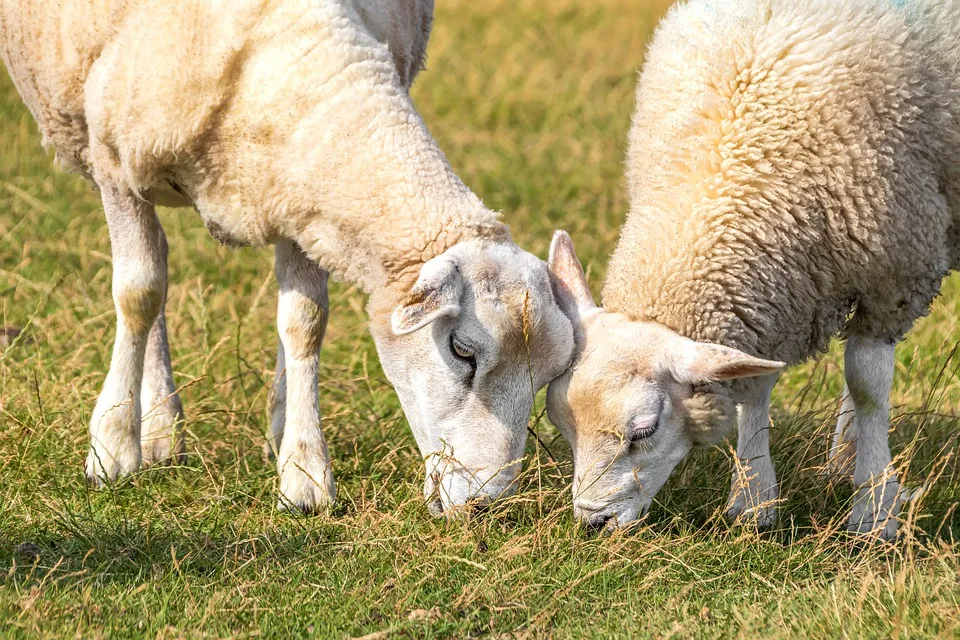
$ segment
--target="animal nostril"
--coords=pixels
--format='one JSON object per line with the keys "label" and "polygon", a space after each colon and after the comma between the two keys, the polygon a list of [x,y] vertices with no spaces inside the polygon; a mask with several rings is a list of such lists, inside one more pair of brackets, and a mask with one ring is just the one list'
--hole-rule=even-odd
{"label": "animal nostril", "polygon": [[613,518],[612,514],[599,513],[601,514],[595,514],[589,517],[587,521],[587,526],[591,529],[599,530],[606,526],[609,521]]}
{"label": "animal nostril", "polygon": [[469,500],[467,504],[470,513],[475,514],[483,513],[489,510],[491,505],[491,502],[489,498],[485,496],[478,496]]}
{"label": "animal nostril", "polygon": [[439,497],[427,500],[427,507],[429,511],[433,516],[438,517],[443,515],[444,511],[444,507],[442,502]]}

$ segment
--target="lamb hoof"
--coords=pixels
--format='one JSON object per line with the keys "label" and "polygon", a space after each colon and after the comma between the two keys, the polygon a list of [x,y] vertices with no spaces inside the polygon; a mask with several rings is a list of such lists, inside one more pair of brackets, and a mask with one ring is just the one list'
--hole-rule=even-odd
{"label": "lamb hoof", "polygon": [[169,406],[165,404],[158,407],[142,418],[142,434],[141,439],[142,461],[144,467],[166,463],[179,464],[184,462],[185,454],[185,442],[183,430],[184,420],[182,410],[178,411],[176,406]]}
{"label": "lamb hoof", "polygon": [[762,506],[749,508],[744,504],[737,504],[728,507],[726,513],[727,519],[737,525],[762,530],[768,529],[772,527],[776,524],[777,516],[777,511],[775,506]]}
{"label": "lamb hoof", "polygon": [[136,452],[132,451],[127,446],[113,456],[101,447],[91,447],[85,462],[85,475],[89,485],[100,488],[122,477],[134,474],[139,470],[140,465],[139,446]]}
{"label": "lamb hoof", "polygon": [[311,467],[306,465],[298,465],[291,459],[286,462],[281,473],[280,492],[277,509],[289,512],[298,511],[304,514],[310,515],[329,510],[333,506],[336,496],[336,486],[328,463]]}
{"label": "lamb hoof", "polygon": [[140,441],[134,437],[136,426],[133,422],[139,418],[133,411],[132,404],[120,404],[105,412],[95,410],[92,423],[97,426],[92,429],[91,445],[85,463],[85,473],[88,483],[97,487],[101,487],[122,477],[134,474],[139,470],[141,462]]}
{"label": "lamb hoof", "polygon": [[426,504],[428,510],[432,516],[436,517],[440,517],[444,516],[444,507],[440,497],[435,498],[427,501]]}
{"label": "lamb hoof", "polygon": [[900,522],[898,517],[904,504],[921,496],[922,489],[910,490],[899,486],[895,480],[879,486],[864,486],[857,490],[847,528],[847,530],[868,540],[890,541],[896,538],[899,530]]}
{"label": "lamb hoof", "polygon": [[777,505],[779,497],[778,488],[774,481],[768,482],[768,488],[760,489],[755,486],[743,486],[743,482],[735,480],[728,499],[726,514],[728,520],[738,525],[762,530],[770,528],[776,524],[777,516]]}

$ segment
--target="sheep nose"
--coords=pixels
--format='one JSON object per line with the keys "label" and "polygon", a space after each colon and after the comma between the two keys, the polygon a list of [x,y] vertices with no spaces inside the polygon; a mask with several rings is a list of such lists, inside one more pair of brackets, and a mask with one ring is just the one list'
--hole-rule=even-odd
{"label": "sheep nose", "polygon": [[592,514],[583,520],[588,529],[596,531],[602,529],[614,518],[614,514],[604,513],[600,513],[596,514]]}

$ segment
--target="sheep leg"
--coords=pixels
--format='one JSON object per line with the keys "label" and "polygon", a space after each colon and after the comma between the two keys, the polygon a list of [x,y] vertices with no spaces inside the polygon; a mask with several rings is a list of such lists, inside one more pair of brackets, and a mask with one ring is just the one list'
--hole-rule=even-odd
{"label": "sheep leg", "polygon": [[110,236],[113,259],[112,293],[117,315],[116,334],[110,367],[92,415],[90,427],[91,445],[85,466],[86,477],[93,483],[100,484],[137,471],[141,462],[141,410],[140,403],[145,354],[149,334],[161,308],[166,284],[166,277],[160,243],[160,226],[152,205],[140,199],[131,191],[114,184],[101,185],[101,193]]}
{"label": "sheep leg", "polygon": [[826,470],[826,475],[831,478],[852,478],[854,470],[857,429],[854,403],[847,384],[845,384],[837,424],[829,454]]}
{"label": "sheep leg", "polygon": [[769,415],[770,395],[778,379],[777,375],[760,377],[751,383],[752,388],[746,395],[746,399],[738,405],[738,426],[737,457],[733,471],[727,509],[727,517],[739,524],[745,524],[761,528],[772,526],[776,520],[776,506],[778,499],[778,485],[775,471],[770,454],[770,419]]}
{"label": "sheep leg", "polygon": [[264,446],[264,454],[269,459],[276,459],[282,440],[286,418],[286,395],[287,391],[285,355],[282,340],[278,344],[274,380],[268,396],[268,410],[270,422],[266,442]]}
{"label": "sheep leg", "polygon": [[[141,441],[142,461],[144,465],[160,463],[170,460],[182,463],[185,447],[183,430],[184,416],[183,407],[174,383],[168,343],[164,309],[166,298],[166,288],[164,288],[160,309],[148,335],[140,397],[141,411]],[[165,274],[167,269],[167,241],[162,228],[158,224],[160,256]]]}
{"label": "sheep leg", "polygon": [[327,273],[306,257],[297,245],[288,239],[276,244],[276,275],[279,284],[278,325],[282,350],[278,357],[279,382],[274,389],[285,389],[284,399],[276,392],[274,416],[282,415],[285,419],[279,430],[276,422],[271,420],[271,439],[278,444],[277,464],[280,480],[279,509],[296,509],[309,514],[331,505],[335,498],[335,485],[330,465],[328,451],[321,427],[318,390],[318,376],[319,352],[325,332],[328,314]]}
{"label": "sheep leg", "polygon": [[889,419],[889,397],[894,371],[894,342],[887,340],[850,335],[845,346],[845,378],[854,407],[856,426],[855,450],[856,454],[853,475],[856,491],[848,528],[855,533],[875,535],[882,539],[892,539],[898,528],[897,514],[900,508],[902,494],[897,476],[892,466],[888,441]]}

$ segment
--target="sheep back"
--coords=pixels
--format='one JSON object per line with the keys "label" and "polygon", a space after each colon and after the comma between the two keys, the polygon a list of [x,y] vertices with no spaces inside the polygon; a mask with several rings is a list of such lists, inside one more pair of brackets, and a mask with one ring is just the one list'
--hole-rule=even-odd
{"label": "sheep back", "polygon": [[696,0],[675,6],[662,23],[650,47],[638,87],[627,161],[631,208],[609,268],[602,299],[606,308],[662,323],[693,339],[730,345],[763,357],[797,363],[824,348],[841,328],[896,340],[930,306],[942,278],[960,257],[960,3],[919,0],[903,3],[881,0],[828,1],[748,0],[726,3]]}

